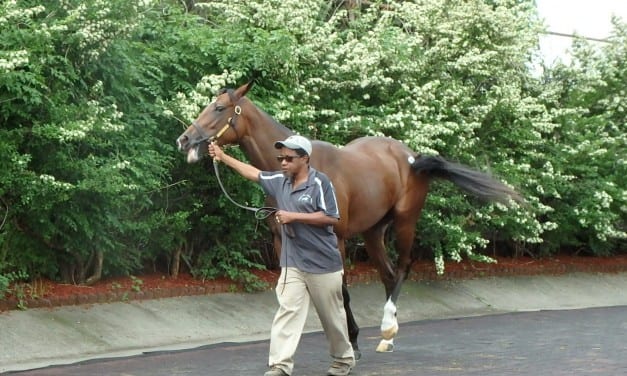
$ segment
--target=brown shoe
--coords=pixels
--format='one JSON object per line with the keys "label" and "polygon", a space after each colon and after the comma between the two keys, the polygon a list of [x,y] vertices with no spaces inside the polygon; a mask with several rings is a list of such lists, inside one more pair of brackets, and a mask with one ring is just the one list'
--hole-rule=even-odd
{"label": "brown shoe", "polygon": [[344,363],[336,360],[332,364],[328,370],[327,373],[328,376],[345,376],[349,375],[354,365],[354,361],[353,363]]}
{"label": "brown shoe", "polygon": [[270,370],[264,373],[264,376],[289,376],[289,374],[288,374],[280,368],[276,366],[273,366]]}

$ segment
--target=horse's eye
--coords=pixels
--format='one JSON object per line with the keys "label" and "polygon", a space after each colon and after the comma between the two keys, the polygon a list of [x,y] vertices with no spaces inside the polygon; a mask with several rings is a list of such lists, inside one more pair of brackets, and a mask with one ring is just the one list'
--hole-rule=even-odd
{"label": "horse's eye", "polygon": [[216,106],[215,110],[217,111],[215,112],[221,112],[226,108],[223,106]]}

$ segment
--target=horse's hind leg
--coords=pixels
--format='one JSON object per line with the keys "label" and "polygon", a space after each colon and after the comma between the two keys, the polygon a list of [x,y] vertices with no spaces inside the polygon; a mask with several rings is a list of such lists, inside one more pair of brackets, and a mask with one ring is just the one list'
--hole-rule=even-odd
{"label": "horse's hind leg", "polygon": [[371,234],[370,245],[367,240],[366,246],[372,247],[372,252],[380,255],[379,263],[390,270],[382,274],[382,279],[386,289],[387,300],[384,307],[384,313],[381,325],[381,333],[382,339],[377,348],[377,352],[391,352],[394,346],[393,340],[398,332],[397,303],[402,284],[408,276],[413,260],[411,254],[415,233],[415,226],[424,203],[425,195],[408,195],[396,204],[393,214],[394,218],[393,227],[396,238],[395,245],[398,256],[395,269],[391,271],[391,265],[388,259],[383,242],[383,232],[379,238],[375,233]]}
{"label": "horse's hind leg", "polygon": [[401,286],[408,276],[413,260],[411,253],[415,235],[415,226],[420,214],[425,197],[415,196],[406,201],[400,201],[394,213],[394,222],[393,226],[396,237],[395,242],[395,247],[398,254],[394,276],[394,282],[389,285],[386,282],[386,292],[388,292],[388,299],[384,307],[384,315],[382,320],[381,329],[382,340],[377,348],[377,352],[388,352],[393,350],[393,339],[396,335],[398,331],[397,308],[396,304],[400,294]]}
{"label": "horse's hind leg", "polygon": [[384,307],[384,312],[381,325],[381,331],[383,339],[375,351],[380,352],[390,352],[393,348],[393,338],[398,330],[398,323],[396,317],[396,309],[395,304],[391,302],[390,298],[393,292],[396,280],[395,273],[390,260],[386,252],[384,242],[384,237],[387,224],[381,223],[363,234],[366,248],[370,260],[374,263],[378,270],[380,278],[383,283],[385,288],[387,301]]}

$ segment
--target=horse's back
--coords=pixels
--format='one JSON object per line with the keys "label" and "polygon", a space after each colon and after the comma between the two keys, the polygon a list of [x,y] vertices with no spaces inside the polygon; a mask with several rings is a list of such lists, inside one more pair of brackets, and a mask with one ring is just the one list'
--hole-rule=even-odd
{"label": "horse's back", "polygon": [[[322,154],[319,161],[321,166],[321,170],[328,170],[327,174],[332,177],[353,176],[357,179],[379,179],[387,176],[400,177],[408,174],[416,154],[404,144],[395,139],[380,137],[362,137],[354,140],[342,147],[338,148],[328,143],[314,143],[320,145]],[[317,161],[314,154],[314,163]]]}
{"label": "horse's back", "polygon": [[418,176],[411,171],[411,162],[416,154],[404,144],[394,139],[379,137],[363,137],[354,140],[343,147],[338,148],[329,143],[316,141],[312,155],[312,166],[328,175],[334,185],[340,206],[341,214],[343,218],[341,232],[348,236],[363,232],[381,220],[399,201],[417,181]]}
{"label": "horse's back", "polygon": [[[391,164],[396,163],[401,170],[403,166],[409,167],[407,162],[415,158],[416,153],[400,141],[390,138],[371,136],[373,137],[363,137],[355,139],[342,147],[337,147],[327,142],[321,141],[313,141],[314,151],[312,158],[313,163],[319,163],[323,166],[330,166],[342,170],[342,166],[353,167],[352,163],[363,164],[368,163],[371,167],[376,169],[380,165]],[[358,173],[361,171],[353,171]]]}
{"label": "horse's back", "polygon": [[356,153],[361,154],[366,153],[375,157],[385,156],[404,159],[402,160],[407,162],[407,157],[411,156],[413,157],[417,154],[404,144],[396,139],[384,137],[369,136],[355,139],[345,145],[342,149],[345,153]]}

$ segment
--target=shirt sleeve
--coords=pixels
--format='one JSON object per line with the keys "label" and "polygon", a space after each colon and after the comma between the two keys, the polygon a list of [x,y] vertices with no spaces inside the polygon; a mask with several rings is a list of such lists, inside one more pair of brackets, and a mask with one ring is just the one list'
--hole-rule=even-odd
{"label": "shirt sleeve", "polygon": [[259,183],[262,188],[267,195],[275,197],[280,188],[284,178],[283,172],[261,171],[259,174]]}
{"label": "shirt sleeve", "polygon": [[318,183],[321,190],[320,201],[318,204],[321,210],[328,216],[340,219],[339,210],[336,197],[335,190],[332,183],[328,177],[321,173],[318,177],[319,182]]}

